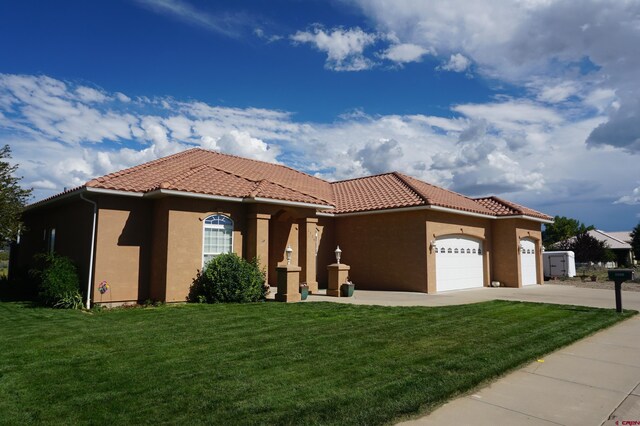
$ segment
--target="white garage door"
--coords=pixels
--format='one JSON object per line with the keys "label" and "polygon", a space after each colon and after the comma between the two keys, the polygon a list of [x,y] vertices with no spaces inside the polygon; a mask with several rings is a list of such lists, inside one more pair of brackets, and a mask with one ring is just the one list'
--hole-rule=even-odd
{"label": "white garage door", "polygon": [[436,289],[438,292],[443,291],[466,289],[470,288],[483,287],[483,264],[482,242],[475,239],[463,237],[449,237],[436,240]]}
{"label": "white garage door", "polygon": [[534,241],[529,239],[522,239],[520,244],[521,248],[520,252],[521,272],[521,281],[523,286],[537,284],[537,276],[536,272],[537,268],[537,258],[535,249],[536,245]]}

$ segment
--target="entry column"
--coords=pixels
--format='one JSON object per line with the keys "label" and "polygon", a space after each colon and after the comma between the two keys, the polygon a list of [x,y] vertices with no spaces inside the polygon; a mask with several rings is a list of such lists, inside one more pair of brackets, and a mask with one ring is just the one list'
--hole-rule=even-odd
{"label": "entry column", "polygon": [[318,293],[318,286],[316,270],[316,246],[317,242],[316,231],[318,219],[310,217],[300,219],[299,224],[300,228],[299,235],[299,264],[302,268],[301,277],[301,281],[307,283],[310,293]]}
{"label": "entry column", "polygon": [[264,270],[265,276],[265,282],[268,282],[269,243],[269,222],[271,215],[259,213],[256,213],[247,215],[248,227],[246,257],[250,260],[254,258],[257,258],[259,262],[260,268]]}

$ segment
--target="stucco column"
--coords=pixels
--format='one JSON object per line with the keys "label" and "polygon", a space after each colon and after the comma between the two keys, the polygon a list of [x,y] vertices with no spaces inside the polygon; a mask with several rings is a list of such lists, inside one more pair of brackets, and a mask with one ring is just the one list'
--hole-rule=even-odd
{"label": "stucco column", "polygon": [[246,256],[249,260],[257,258],[259,262],[260,268],[264,270],[265,274],[265,282],[268,282],[269,243],[269,221],[271,217],[269,214],[255,213],[247,215],[247,243]]}
{"label": "stucco column", "polygon": [[275,296],[275,300],[283,302],[297,302],[301,301],[301,297],[299,285],[300,283],[300,272],[302,268],[298,266],[288,265],[276,267],[277,275],[277,285],[278,291]]}
{"label": "stucco column", "polygon": [[328,272],[328,284],[327,295],[330,296],[340,297],[340,286],[346,282],[349,274],[350,266],[343,264],[339,264],[331,264],[327,266]]}
{"label": "stucco column", "polygon": [[302,268],[301,278],[301,282],[306,282],[309,287],[309,293],[317,293],[318,287],[316,268],[316,231],[318,220],[317,218],[304,218],[299,221],[300,230],[299,231],[299,264]]}

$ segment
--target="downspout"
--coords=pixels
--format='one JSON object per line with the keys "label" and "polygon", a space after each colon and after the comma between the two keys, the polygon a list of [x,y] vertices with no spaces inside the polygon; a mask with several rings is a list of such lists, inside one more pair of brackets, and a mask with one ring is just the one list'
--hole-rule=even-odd
{"label": "downspout", "polygon": [[92,287],[93,265],[95,242],[96,221],[97,213],[97,204],[95,201],[88,199],[84,197],[84,192],[79,195],[81,199],[92,204],[93,206],[93,218],[92,233],[90,254],[90,258],[88,280],[87,285],[86,306],[87,310],[91,308],[91,293]]}

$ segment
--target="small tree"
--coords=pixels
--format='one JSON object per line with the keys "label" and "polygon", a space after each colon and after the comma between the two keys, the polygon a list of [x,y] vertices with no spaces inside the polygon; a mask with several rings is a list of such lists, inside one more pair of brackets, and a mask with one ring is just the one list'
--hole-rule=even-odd
{"label": "small tree", "polygon": [[640,259],[640,222],[633,230],[631,233],[631,244],[633,252],[635,259]]}
{"label": "small tree", "polygon": [[17,165],[11,165],[6,161],[1,160],[11,158],[11,151],[9,145],[0,148],[0,245],[16,238],[19,232],[21,224],[20,219],[21,212],[31,193],[32,189],[22,189],[19,184],[21,178],[14,175],[18,167]]}
{"label": "small tree", "polygon": [[[569,243],[565,241],[575,236],[596,228],[593,225],[587,226],[581,222],[575,219],[565,217],[555,216],[553,223],[545,225],[545,229],[542,234],[543,242],[545,248],[556,248],[566,250]],[[562,242],[565,242],[563,247],[555,245]]]}
{"label": "small tree", "polygon": [[568,250],[572,250],[575,254],[575,260],[580,263],[589,262],[599,262],[606,261],[610,256],[609,251],[605,242],[599,241],[585,232],[583,232],[575,236],[570,245]]}

